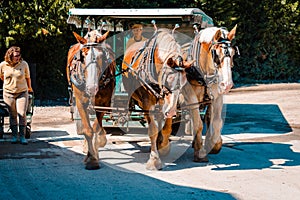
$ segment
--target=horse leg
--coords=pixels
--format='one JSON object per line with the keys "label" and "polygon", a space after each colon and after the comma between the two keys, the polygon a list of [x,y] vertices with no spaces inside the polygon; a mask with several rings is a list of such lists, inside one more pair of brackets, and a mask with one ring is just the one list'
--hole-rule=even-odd
{"label": "horse leg", "polygon": [[93,140],[93,135],[92,128],[90,128],[89,132],[84,132],[86,142],[88,151],[86,156],[84,160],[86,167],[85,168],[89,170],[99,169],[100,168],[99,161],[98,149],[95,148]]}
{"label": "horse leg", "polygon": [[157,148],[158,130],[154,120],[154,117],[151,115],[150,117],[149,114],[145,114],[145,117],[148,123],[148,134],[150,139],[151,145],[151,151],[149,160],[148,160],[146,165],[146,169],[151,170],[158,170],[162,168],[161,158],[160,160],[159,155]]}
{"label": "horse leg", "polygon": [[105,146],[107,142],[106,133],[105,129],[103,128],[102,121],[104,114],[104,112],[97,112],[96,115],[97,116],[95,120],[94,119],[93,130],[95,134],[94,143],[96,149],[97,149],[98,151],[99,147],[103,147]]}
{"label": "horse leg", "polygon": [[223,98],[221,95],[217,100],[217,106],[215,106],[214,113],[213,124],[214,133],[212,139],[214,145],[211,150],[210,153],[213,154],[217,154],[221,151],[222,145],[222,143],[221,130],[223,126],[222,114],[223,104]]}
{"label": "horse leg", "polygon": [[193,161],[196,162],[208,162],[208,160],[206,154],[202,152],[204,152],[202,136],[203,125],[200,117],[199,110],[198,108],[196,109],[189,110],[192,118],[191,122],[193,126],[193,134],[194,136],[192,145],[194,149],[194,157]]}
{"label": "horse leg", "polygon": [[163,129],[161,131],[161,139],[157,141],[159,154],[162,155],[168,155],[170,152],[170,145],[169,138],[171,134],[172,130],[172,118],[167,118],[164,125]]}
{"label": "horse leg", "polygon": [[76,103],[82,122],[83,130],[83,132],[85,136],[88,151],[86,156],[84,160],[86,167],[85,168],[89,170],[98,169],[100,168],[99,161],[98,150],[95,149],[93,143],[93,132],[92,128],[90,124],[88,112],[87,114],[86,110],[87,110],[79,100],[77,100]]}
{"label": "horse leg", "polygon": [[[201,102],[203,99],[203,91],[204,91],[202,86],[191,86],[190,84],[186,84],[183,89],[184,89],[183,92],[185,99],[186,104],[189,105],[190,120],[189,119],[190,127],[190,131],[193,136],[194,136],[192,146],[194,149],[194,162],[207,162],[207,158],[205,153],[203,153],[204,149],[203,147],[202,134],[203,126],[202,121],[200,117],[199,111],[199,107],[198,102]],[[187,125],[186,127],[185,131],[187,131]]]}
{"label": "horse leg", "polygon": [[222,114],[223,101],[222,96],[218,96],[212,103],[210,111],[210,120],[207,122],[211,124],[209,124],[207,130],[205,142],[205,147],[207,151],[211,154],[215,154],[219,153],[222,147],[221,129],[223,125]]}

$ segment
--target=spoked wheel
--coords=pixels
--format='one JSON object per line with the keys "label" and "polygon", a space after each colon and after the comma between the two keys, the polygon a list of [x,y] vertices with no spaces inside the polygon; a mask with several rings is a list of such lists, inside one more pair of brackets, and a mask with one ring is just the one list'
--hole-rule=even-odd
{"label": "spoked wheel", "polygon": [[31,134],[31,126],[29,125],[27,125],[26,128],[25,138],[28,139],[30,138]]}

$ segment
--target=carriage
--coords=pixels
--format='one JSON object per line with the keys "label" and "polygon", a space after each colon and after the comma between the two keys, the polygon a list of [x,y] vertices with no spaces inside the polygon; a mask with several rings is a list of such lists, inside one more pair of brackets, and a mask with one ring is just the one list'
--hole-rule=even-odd
{"label": "carriage", "polygon": [[[114,92],[114,97],[110,107],[96,107],[96,111],[105,111],[109,110],[104,117],[104,126],[112,128],[115,127],[121,127],[123,132],[129,132],[131,128],[139,128],[148,127],[143,115],[143,111],[137,107],[129,108],[125,108],[128,97],[128,93],[121,88],[123,88],[122,81],[121,66],[126,44],[129,38],[131,37],[130,26],[135,23],[143,24],[144,28],[143,34],[146,38],[150,38],[154,31],[152,25],[153,20],[155,20],[156,25],[160,28],[174,29],[174,26],[179,26],[176,30],[176,35],[177,39],[182,44],[192,40],[194,34],[195,26],[200,29],[213,26],[213,20],[201,10],[197,8],[160,9],[85,9],[75,8],[69,10],[69,16],[67,22],[70,24],[74,24],[80,31],[81,37],[90,29],[96,29],[100,26],[104,25],[103,30],[110,31],[111,36],[108,40],[112,47],[116,55],[117,66],[116,79],[116,88]],[[188,120],[188,113],[179,109],[178,112],[177,117],[173,119],[173,134],[176,134],[180,122]],[[81,120],[73,100],[72,93],[70,91],[70,104],[71,118],[75,120],[79,130],[81,128],[80,121]],[[202,117],[205,115],[205,108],[200,113]],[[90,116],[91,119],[95,119],[95,115],[93,112]],[[128,113],[130,109],[130,116]]]}
{"label": "carriage", "polygon": [[[70,87],[70,101],[72,117],[76,121],[77,134],[84,134],[86,141],[86,169],[99,169],[99,159],[98,148],[103,146],[107,143],[105,127],[126,127],[123,131],[138,125],[147,127],[151,145],[150,157],[146,165],[146,169],[155,170],[163,168],[160,156],[170,152],[170,137],[172,130],[175,135],[178,127],[183,123],[185,128],[184,133],[192,135],[195,162],[207,162],[207,153],[219,153],[222,145],[221,130],[223,123],[221,118],[223,101],[222,94],[228,92],[232,86],[231,68],[233,64],[233,56],[237,49],[231,45],[231,40],[235,37],[236,25],[230,32],[221,28],[213,27],[212,19],[199,9],[195,8],[188,8],[184,9],[69,9],[68,24],[75,24],[77,28],[81,28],[81,35],[73,33],[78,43],[71,47],[68,53],[67,74]],[[144,34],[148,39],[143,42],[137,42],[125,50],[126,43],[131,36],[129,29],[131,25],[136,23],[143,24],[144,28]],[[206,126],[206,139],[204,145],[202,140],[203,120]],[[94,121],[92,127],[90,121]]]}

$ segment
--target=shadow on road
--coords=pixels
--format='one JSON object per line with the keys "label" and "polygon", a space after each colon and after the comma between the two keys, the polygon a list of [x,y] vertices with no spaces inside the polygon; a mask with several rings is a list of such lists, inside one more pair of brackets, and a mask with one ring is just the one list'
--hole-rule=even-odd
{"label": "shadow on road", "polygon": [[0,199],[97,199],[179,199],[235,199],[230,194],[202,189],[182,186],[173,184],[138,173],[132,172],[127,172],[113,168],[108,165],[102,163],[100,170],[92,171],[88,171],[84,169],[83,160],[84,156],[69,150],[67,146],[62,148],[45,141],[30,142],[28,146],[19,144],[12,145],[8,141],[0,143],[0,186],[1,188]]}
{"label": "shadow on road", "polygon": [[224,127],[222,131],[222,135],[248,133],[279,134],[291,132],[292,130],[290,126],[277,105],[267,104],[226,104],[225,106],[226,110],[225,115],[225,123]]}
{"label": "shadow on road", "polygon": [[193,149],[189,148],[180,158],[176,160],[174,164],[164,169],[170,171],[175,170],[179,170],[203,166],[212,166],[212,170],[250,170],[257,169],[255,170],[270,169],[282,169],[287,166],[300,166],[300,152],[295,152],[291,149],[292,145],[288,144],[267,142],[238,142],[236,143],[228,143],[224,144],[222,149],[220,153],[215,155],[208,155],[209,163],[195,163],[192,161],[193,155]]}

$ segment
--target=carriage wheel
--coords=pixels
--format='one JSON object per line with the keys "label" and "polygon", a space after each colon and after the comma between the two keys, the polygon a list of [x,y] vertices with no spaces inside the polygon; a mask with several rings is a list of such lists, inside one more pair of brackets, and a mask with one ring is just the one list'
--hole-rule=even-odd
{"label": "carriage wheel", "polygon": [[26,128],[25,138],[28,139],[30,138],[31,134],[31,126],[29,125],[27,125]]}

